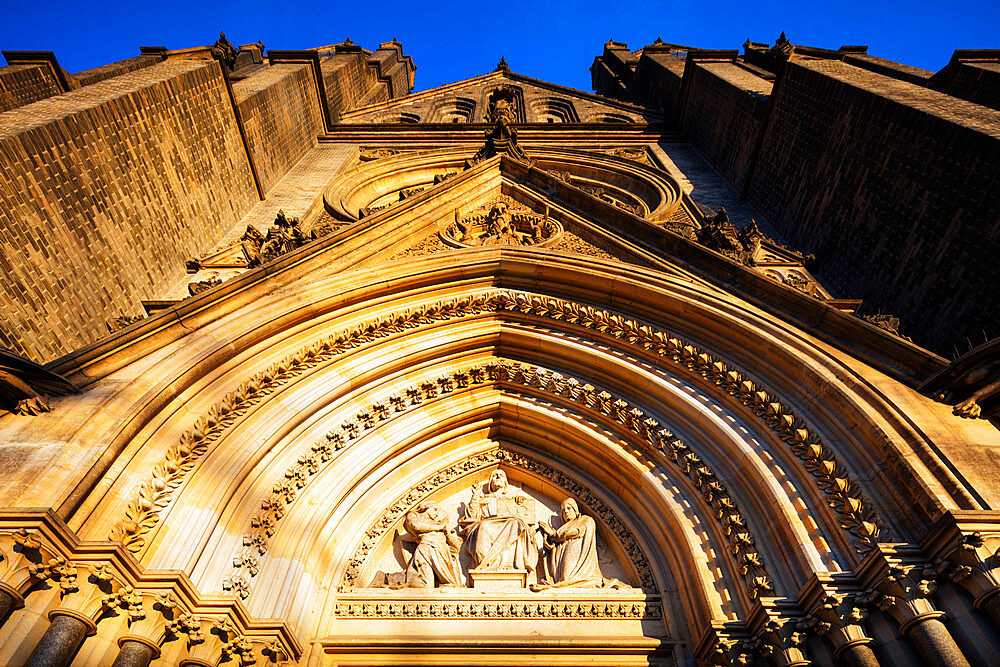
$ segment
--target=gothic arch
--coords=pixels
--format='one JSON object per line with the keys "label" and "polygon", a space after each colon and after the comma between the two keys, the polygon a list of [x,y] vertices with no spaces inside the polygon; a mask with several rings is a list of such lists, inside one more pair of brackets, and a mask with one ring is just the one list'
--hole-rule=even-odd
{"label": "gothic arch", "polygon": [[[894,536],[911,530],[902,508],[914,495],[863,472],[886,462],[867,434],[881,432],[883,447],[913,434],[889,429],[893,412],[862,380],[806,336],[711,289],[636,269],[542,250],[478,249],[322,278],[312,269],[296,288],[256,300],[238,295],[199,341],[173,350],[160,367],[176,377],[160,409],[137,433],[122,459],[75,517],[121,538],[125,507],[139,508],[128,493],[179,443],[189,442],[196,429],[208,443],[169,495],[136,552],[150,566],[187,568],[208,590],[220,588],[258,510],[280,484],[293,478],[317,444],[351,441],[345,423],[367,409],[374,425],[382,424],[372,406],[456,372],[500,362],[541,369],[545,382],[594,389],[583,403],[569,390],[532,385],[531,378],[499,380],[428,402],[370,431],[356,424],[360,441],[414,449],[461,441],[462,424],[471,419],[497,431],[494,441],[550,458],[570,470],[622,470],[623,460],[637,472],[628,485],[637,497],[615,496],[613,478],[596,476],[607,498],[635,528],[663,591],[679,590],[682,603],[666,612],[664,623],[690,647],[703,624],[745,616],[755,594],[793,594],[811,571],[848,569],[860,561],[856,533],[842,528],[844,512],[827,504],[829,489],[796,451],[793,430],[806,430],[802,447],[815,446],[854,487],[869,519]],[[341,576],[347,547],[332,537],[343,518],[316,498],[312,481],[301,492],[314,500],[289,503],[269,542],[281,555],[259,559],[260,575],[285,591],[305,567],[330,590]],[[705,491],[710,481],[719,481],[742,517],[773,588],[753,591],[753,578],[740,575],[741,560]],[[329,603],[270,592],[248,601],[254,612],[281,614]],[[676,463],[678,452],[694,454],[709,472],[692,475]],[[716,553],[718,578],[706,580],[698,552]],[[764,363],[759,351],[780,343],[788,354]],[[552,451],[551,433],[558,429],[572,445]],[[346,469],[347,479],[368,479],[357,463]],[[137,401],[136,387],[123,389],[114,400]],[[438,457],[422,471],[444,468],[454,458]],[[224,505],[207,512],[204,497],[220,487],[211,503]],[[459,453],[471,454],[488,441],[480,438]],[[323,465],[316,477],[337,475],[337,467]],[[826,387],[823,402],[810,394],[821,383]],[[240,406],[254,385],[261,395]]]}

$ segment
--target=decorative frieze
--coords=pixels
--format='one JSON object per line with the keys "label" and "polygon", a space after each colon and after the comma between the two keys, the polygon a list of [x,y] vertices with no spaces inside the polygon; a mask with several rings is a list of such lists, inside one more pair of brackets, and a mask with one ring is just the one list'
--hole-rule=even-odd
{"label": "decorative frieze", "polygon": [[400,154],[399,150],[387,148],[376,148],[360,147],[359,152],[358,159],[363,162],[366,162],[394,156]]}
{"label": "decorative frieze", "polygon": [[378,601],[374,600],[356,601],[338,601],[335,608],[337,618],[438,618],[469,619],[476,618],[537,619],[541,618],[582,620],[601,619],[629,619],[656,620],[662,617],[661,604],[642,600],[615,601],[602,599],[574,601],[530,600],[476,602],[466,601]]}
{"label": "decorative frieze", "polygon": [[648,152],[645,147],[623,147],[609,150],[604,152],[607,154],[649,166],[653,166]]}
{"label": "decorative frieze", "polygon": [[106,320],[106,325],[109,333],[114,333],[114,332],[127,327],[134,323],[144,319],[145,315],[120,315]]}

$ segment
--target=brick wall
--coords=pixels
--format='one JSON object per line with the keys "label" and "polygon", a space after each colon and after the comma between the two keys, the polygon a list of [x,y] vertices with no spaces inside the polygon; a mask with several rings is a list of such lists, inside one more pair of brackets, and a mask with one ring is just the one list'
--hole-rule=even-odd
{"label": "brick wall", "polygon": [[218,63],[176,60],[162,63],[0,114],[0,160],[5,166],[5,178],[0,179],[0,272],[5,278],[0,287],[0,345],[42,363],[107,334],[106,320],[119,314],[141,314],[140,299],[154,298],[162,284],[182,279],[184,259],[210,249],[258,200]]}
{"label": "brick wall", "polygon": [[26,65],[13,65],[0,68],[0,113],[59,94],[62,91],[48,66]]}
{"label": "brick wall", "polygon": [[837,61],[791,62],[775,105],[758,167],[748,199],[798,248],[817,253],[820,277],[838,295],[865,298],[866,309],[899,314],[903,321],[901,329],[918,343],[945,354],[968,336],[981,340],[983,328],[992,336],[1000,334],[1000,203],[1000,112]]}
{"label": "brick wall", "polygon": [[638,63],[633,79],[633,84],[639,94],[651,105],[664,110],[668,118],[673,118],[679,111],[681,85],[686,61],[668,53],[650,52],[644,51]]}
{"label": "brick wall", "polygon": [[263,190],[267,192],[316,142],[316,137],[324,131],[312,68],[309,64],[278,64],[259,71],[247,78],[233,84],[233,91],[241,112],[248,143],[255,162]]}
{"label": "brick wall", "polygon": [[73,75],[81,86],[91,85],[101,81],[157,64],[162,60],[158,56],[142,55],[79,72]]}
{"label": "brick wall", "polygon": [[691,79],[681,128],[697,150],[738,190],[742,188],[749,168],[753,150],[760,133],[772,87],[771,83],[731,63],[694,63],[690,73]]}
{"label": "brick wall", "polygon": [[633,70],[638,66],[639,56],[629,52],[626,45],[610,42],[604,45],[604,53],[596,58],[591,68],[593,88],[597,94],[632,103],[636,101],[635,96],[629,88],[632,78]]}
{"label": "brick wall", "polygon": [[957,68],[948,88],[947,93],[971,101],[977,104],[1000,110],[1000,63],[962,63]]}
{"label": "brick wall", "polygon": [[851,54],[844,57],[844,62],[865,69],[893,78],[925,86],[934,73],[930,71],[866,54]]}
{"label": "brick wall", "polygon": [[339,114],[358,106],[367,96],[371,95],[371,88],[378,83],[375,69],[367,67],[363,51],[353,53],[339,53],[321,61],[321,68],[329,111],[333,119],[337,119]]}

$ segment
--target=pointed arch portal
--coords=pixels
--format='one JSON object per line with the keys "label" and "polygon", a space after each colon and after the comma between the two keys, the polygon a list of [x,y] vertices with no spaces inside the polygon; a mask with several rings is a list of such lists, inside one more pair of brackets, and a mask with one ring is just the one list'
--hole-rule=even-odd
{"label": "pointed arch portal", "polygon": [[[256,656],[278,665],[676,665],[745,663],[766,657],[777,665],[875,663],[874,645],[888,665],[903,665],[913,654],[903,637],[939,656],[957,645],[940,620],[945,612],[963,614],[962,650],[989,657],[991,632],[968,609],[1000,609],[989,559],[999,538],[987,529],[989,503],[950,460],[954,442],[995,439],[986,426],[948,422],[950,412],[910,388],[939,359],[858,319],[810,279],[802,255],[767,240],[753,222],[737,235],[724,210],[707,217],[690,198],[690,183],[656,142],[671,138],[643,109],[498,72],[467,82],[350,112],[321,141],[344,164],[314,182],[301,221],[276,209],[277,221],[199,259],[230,273],[188,286],[193,296],[50,365],[84,390],[55,400],[58,410],[12,432],[48,452],[24,463],[15,510],[0,512],[0,601],[15,610],[0,631],[0,661],[23,662],[52,619],[70,618],[88,639],[78,664],[108,664],[133,643],[159,664],[211,665]],[[478,124],[486,106],[493,126]]]}
{"label": "pointed arch portal", "polygon": [[[107,485],[92,492],[73,516],[87,539],[120,539],[139,559],[157,569],[186,569],[199,589],[238,596],[255,617],[285,617],[298,612],[337,664],[401,663],[432,622],[447,618],[455,636],[435,630],[433,650],[443,660],[470,641],[511,664],[544,653],[555,664],[576,664],[585,657],[600,664],[668,664],[694,647],[707,627],[744,618],[758,599],[793,594],[814,571],[838,572],[856,566],[880,536],[907,529],[886,519],[909,501],[907,487],[864,475],[876,454],[866,447],[859,402],[873,400],[816,344],[726,295],[651,271],[539,249],[478,248],[311,280],[240,305],[201,329],[204,335],[158,362],[158,372],[175,374],[170,395],[129,443]],[[571,497],[599,524],[598,535],[630,588],[565,592],[370,589],[368,581],[402,531],[404,514],[422,501],[453,496],[499,465],[523,488],[550,498]],[[822,405],[804,387],[826,386]],[[847,431],[843,416],[853,412],[860,422]]]}

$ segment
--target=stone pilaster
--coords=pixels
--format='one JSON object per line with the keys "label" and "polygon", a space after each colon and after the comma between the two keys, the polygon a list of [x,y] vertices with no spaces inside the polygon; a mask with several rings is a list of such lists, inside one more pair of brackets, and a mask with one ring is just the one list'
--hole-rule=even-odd
{"label": "stone pilaster", "polygon": [[935,608],[930,596],[937,587],[937,579],[945,574],[948,567],[943,563],[930,564],[911,548],[880,545],[878,549],[874,549],[859,567],[859,577],[869,588],[856,598],[861,604],[889,614],[898,622],[900,635],[909,639],[920,653],[925,664],[952,667],[968,667],[968,662],[944,624],[945,613]]}
{"label": "stone pilaster", "polygon": [[808,631],[825,637],[834,646],[834,658],[861,667],[878,667],[879,663],[871,647],[874,641],[867,633],[864,626],[867,610],[858,603],[858,596],[862,591],[856,580],[851,576],[815,574],[798,595],[799,604],[809,615],[803,625]]}

